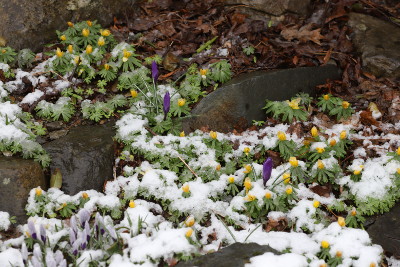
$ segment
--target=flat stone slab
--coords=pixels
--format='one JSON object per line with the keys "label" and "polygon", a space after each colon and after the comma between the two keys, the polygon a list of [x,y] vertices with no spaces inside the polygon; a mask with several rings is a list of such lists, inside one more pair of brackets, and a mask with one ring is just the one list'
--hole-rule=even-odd
{"label": "flat stone slab", "polygon": [[282,0],[278,1],[274,0],[225,0],[223,4],[242,5],[248,8],[257,10],[258,11],[264,12],[271,15],[277,16],[281,15],[285,13],[296,13],[304,15],[306,14],[311,0]]}
{"label": "flat stone slab", "polygon": [[247,126],[251,125],[253,120],[265,120],[266,114],[262,109],[265,105],[265,100],[281,101],[289,99],[300,92],[308,93],[312,94],[315,93],[315,86],[326,83],[328,79],[333,80],[340,79],[340,70],[334,65],[327,65],[318,67],[303,67],[291,69],[268,71],[260,71],[244,74],[233,79],[204,98],[199,103],[192,111],[192,117],[183,121],[183,128],[185,132],[191,132],[206,126],[211,130],[222,132],[229,132],[233,130],[236,125]]}
{"label": "flat stone slab", "polygon": [[400,258],[400,203],[396,203],[398,204],[388,212],[382,215],[377,217],[375,221],[367,230],[373,242],[382,246],[385,251],[392,253],[397,257]]}
{"label": "flat stone slab", "polygon": [[182,262],[176,265],[178,267],[193,267],[191,266],[204,267],[214,266],[217,267],[241,267],[248,263],[250,258],[269,252],[276,254],[281,254],[267,245],[262,246],[256,243],[235,243],[222,249],[217,252],[203,255],[192,260],[187,262]]}
{"label": "flat stone slab", "polygon": [[25,208],[29,194],[32,188],[40,186],[43,190],[47,190],[47,183],[42,169],[39,163],[29,159],[24,159],[16,157],[8,157],[0,156],[0,211],[6,211],[12,216],[16,216],[17,222],[21,223],[25,222],[28,217],[26,214]]}
{"label": "flat stone slab", "polygon": [[362,65],[364,69],[378,77],[383,76],[400,78],[400,28],[390,23],[368,15],[355,13],[350,13],[348,24],[353,30],[354,35],[353,35],[352,39],[357,50],[361,54],[362,60]]}
{"label": "flat stone slab", "polygon": [[72,195],[84,190],[93,189],[99,191],[103,191],[103,186],[105,181],[113,178],[114,149],[113,145],[114,143],[112,138],[115,134],[112,122],[104,125],[80,126],[72,128],[68,134],[54,141],[44,144],[43,147],[49,154],[52,160],[50,167],[52,174],[58,167],[62,175],[62,186],[61,190],[68,194]]}

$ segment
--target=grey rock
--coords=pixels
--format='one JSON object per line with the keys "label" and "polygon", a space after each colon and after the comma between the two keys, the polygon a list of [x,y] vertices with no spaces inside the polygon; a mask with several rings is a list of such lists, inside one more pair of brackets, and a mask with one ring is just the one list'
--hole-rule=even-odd
{"label": "grey rock", "polygon": [[132,9],[136,0],[117,0],[113,1],[105,0],[66,0],[62,1],[50,0],[11,0],[7,1],[3,0],[0,3],[0,39],[7,43],[7,45],[16,49],[29,48],[35,51],[43,47],[44,44],[56,39],[55,31],[66,29],[66,22],[71,21],[76,22],[84,20],[96,20],[104,26],[110,25],[113,21],[114,16],[124,15],[131,7]]}
{"label": "grey rock", "polygon": [[63,128],[63,123],[60,121],[52,121],[54,122],[50,122],[46,123],[46,127],[48,131],[52,131],[59,130]]}
{"label": "grey rock", "polygon": [[250,258],[269,252],[276,254],[281,254],[267,245],[262,246],[256,243],[235,243],[222,249],[217,252],[204,255],[194,259],[188,262],[182,262],[176,265],[178,267],[189,267],[193,266],[204,267],[212,266],[225,267],[241,267],[248,263]]}
{"label": "grey rock", "polygon": [[371,16],[355,13],[350,13],[348,23],[350,27],[352,27],[354,33],[352,39],[356,48],[361,55],[362,59],[362,65],[364,69],[378,77],[384,76],[387,77],[400,77],[400,28],[394,25]]}
{"label": "grey rock", "polygon": [[234,129],[235,126],[245,127],[251,125],[252,120],[263,120],[267,117],[262,109],[265,105],[265,99],[277,101],[287,100],[299,92],[303,92],[312,94],[316,85],[324,84],[327,79],[333,80],[340,78],[340,71],[335,65],[327,65],[325,66],[300,68],[270,71],[261,71],[244,74],[233,79],[216,90],[200,101],[198,105],[192,110],[192,117],[183,121],[183,130],[188,133],[207,125],[211,131],[228,132]]}
{"label": "grey rock", "polygon": [[396,203],[398,204],[388,212],[382,215],[377,217],[375,221],[367,230],[372,240],[372,242],[381,245],[385,251],[392,253],[396,257],[400,257],[400,203]]}
{"label": "grey rock", "polygon": [[52,172],[58,167],[61,172],[63,181],[61,190],[68,194],[75,194],[83,190],[87,190],[92,189],[102,191],[104,182],[108,179],[112,179],[113,175],[113,156],[114,150],[112,137],[114,136],[113,124],[109,123],[103,125],[79,126],[70,130],[70,132],[65,136],[45,144],[43,148],[48,152],[52,159],[50,167]]}
{"label": "grey rock", "polygon": [[244,5],[248,8],[267,13],[271,15],[278,16],[282,15],[285,13],[296,13],[304,16],[307,12],[310,4],[310,0],[283,0],[279,1],[273,0],[226,0],[225,3],[227,5]]}
{"label": "grey rock", "polygon": [[47,190],[47,185],[43,171],[39,163],[38,163],[33,160],[24,159],[15,157],[6,157],[0,156],[0,211],[6,211],[12,216],[16,216],[17,222],[22,223],[26,221],[27,217],[25,209],[30,190],[39,186],[44,190]]}
{"label": "grey rock", "polygon": [[68,135],[68,130],[62,129],[64,130],[59,130],[53,131],[49,133],[49,136],[51,140],[55,140],[60,138],[66,135],[67,133]]}

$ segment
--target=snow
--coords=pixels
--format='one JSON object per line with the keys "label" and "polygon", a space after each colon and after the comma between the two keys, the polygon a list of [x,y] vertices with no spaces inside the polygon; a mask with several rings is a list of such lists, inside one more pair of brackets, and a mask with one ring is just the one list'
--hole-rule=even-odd
{"label": "snow", "polygon": [[6,212],[0,211],[0,231],[5,230],[3,231],[7,231],[10,225],[11,225],[10,218],[9,214]]}
{"label": "snow", "polygon": [[0,252],[0,266],[5,267],[22,267],[24,266],[21,253],[20,251],[14,248],[9,248],[2,252]]}
{"label": "snow", "polygon": [[281,255],[276,255],[270,252],[268,252],[261,255],[250,258],[250,263],[246,264],[245,263],[245,267],[257,267],[266,266],[266,263],[268,263],[268,266],[281,267],[304,267],[308,266],[307,259],[307,258],[301,255],[296,254],[292,253],[288,253]]}
{"label": "snow", "polygon": [[21,104],[25,104],[25,103],[30,105],[37,101],[44,95],[43,91],[36,89],[35,91],[26,95],[21,102]]}

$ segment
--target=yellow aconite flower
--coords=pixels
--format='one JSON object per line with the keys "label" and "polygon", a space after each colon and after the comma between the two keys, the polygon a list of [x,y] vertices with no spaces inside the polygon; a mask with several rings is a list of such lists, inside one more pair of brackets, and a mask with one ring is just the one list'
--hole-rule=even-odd
{"label": "yellow aconite flower", "polygon": [[60,40],[65,41],[67,39],[65,35],[61,35],[63,36],[60,36]]}
{"label": "yellow aconite flower", "polygon": [[321,242],[321,247],[324,248],[328,248],[330,245],[328,241],[324,240],[322,241]]}
{"label": "yellow aconite flower", "polygon": [[185,99],[181,98],[179,99],[178,100],[178,106],[181,107],[185,105],[186,101]]}
{"label": "yellow aconite flower", "polygon": [[252,186],[252,184],[250,178],[246,178],[244,182],[244,187],[247,189],[245,190],[250,190]]}
{"label": "yellow aconite flower", "polygon": [[345,139],[347,135],[346,131],[341,131],[340,135],[340,139]]}
{"label": "yellow aconite flower", "polygon": [[104,64],[104,68],[105,70],[109,70],[110,66],[109,64]]}
{"label": "yellow aconite flower", "polygon": [[35,189],[35,192],[36,196],[41,196],[42,194],[42,189],[39,187]]}
{"label": "yellow aconite flower", "polygon": [[289,160],[289,164],[290,162],[291,166],[296,167],[298,166],[298,159],[297,161],[296,157],[290,157]]}
{"label": "yellow aconite flower", "polygon": [[183,131],[181,132],[180,132],[179,136],[181,137],[185,137],[185,132]]}
{"label": "yellow aconite flower", "polygon": [[286,139],[286,134],[284,132],[280,131],[278,131],[277,136],[280,141],[285,141]]}
{"label": "yellow aconite flower", "polygon": [[284,183],[289,183],[290,181],[290,173],[284,173],[282,177],[282,178],[284,181]]}
{"label": "yellow aconite flower", "polygon": [[130,200],[129,205],[130,208],[135,208],[136,205],[134,201],[132,200]]}
{"label": "yellow aconite flower", "polygon": [[110,35],[112,33],[107,29],[105,30],[100,30],[100,33],[101,35],[106,37]]}
{"label": "yellow aconite flower", "polygon": [[247,196],[245,198],[246,201],[253,201],[257,199],[256,196],[249,194],[247,194]]}
{"label": "yellow aconite flower", "polygon": [[246,155],[250,152],[250,148],[249,147],[245,147],[243,150],[243,151]]}
{"label": "yellow aconite flower", "polygon": [[357,215],[357,211],[354,209],[350,212],[351,216],[356,216]]}
{"label": "yellow aconite flower", "polygon": [[336,139],[332,138],[332,140],[331,138],[329,142],[330,146],[335,146],[336,144]]}
{"label": "yellow aconite flower", "polygon": [[376,267],[376,265],[373,261],[372,263],[370,263],[369,267]]}
{"label": "yellow aconite flower", "polygon": [[87,193],[85,191],[84,193],[83,191],[82,196],[83,199],[87,199],[89,197]]}
{"label": "yellow aconite flower", "polygon": [[194,225],[195,221],[194,217],[192,215],[188,217],[185,221],[186,222],[184,222],[187,227],[190,227]]}
{"label": "yellow aconite flower", "polygon": [[188,184],[184,184],[186,185],[182,186],[182,191],[186,193],[187,193],[191,190],[190,189]]}
{"label": "yellow aconite flower", "polygon": [[200,75],[202,76],[206,76],[208,72],[208,69],[200,69]]}
{"label": "yellow aconite flower", "polygon": [[325,94],[324,96],[323,94],[323,99],[325,100],[329,100],[330,97],[329,94]]}
{"label": "yellow aconite flower", "polygon": [[100,37],[99,38],[97,44],[100,46],[104,46],[105,44],[105,40],[102,36]]}
{"label": "yellow aconite flower", "polygon": [[216,170],[219,171],[221,169],[221,165],[219,164],[216,166]]}
{"label": "yellow aconite flower", "polygon": [[316,200],[313,202],[313,206],[316,208],[318,208],[320,206],[320,202]]}
{"label": "yellow aconite flower", "polygon": [[347,109],[350,105],[350,103],[346,101],[343,101],[342,103],[342,107],[345,109]]}
{"label": "yellow aconite flower", "polygon": [[88,20],[86,22],[89,27],[93,26],[92,25],[92,21]]}
{"label": "yellow aconite flower", "polygon": [[324,169],[325,167],[325,166],[322,160],[319,159],[317,163],[318,170],[319,169]]}
{"label": "yellow aconite flower", "polygon": [[338,221],[337,221],[340,226],[344,227],[345,225],[345,219],[342,217],[338,217]]}
{"label": "yellow aconite flower", "polygon": [[397,155],[400,155],[400,147],[398,147],[396,151]]}
{"label": "yellow aconite flower", "polygon": [[63,208],[67,206],[67,203],[65,201],[62,205],[62,209]]}
{"label": "yellow aconite flower", "polygon": [[75,25],[73,23],[69,21],[68,23],[67,21],[67,24],[69,27],[73,27]]}
{"label": "yellow aconite flower", "polygon": [[90,45],[89,44],[86,48],[86,52],[87,54],[91,54],[93,51],[93,47]]}
{"label": "yellow aconite flower", "polygon": [[272,196],[273,195],[269,192],[267,192],[266,194],[265,192],[265,197],[266,199],[270,199]]}
{"label": "yellow aconite flower", "polygon": [[323,263],[318,266],[320,267],[328,267],[326,263]]}
{"label": "yellow aconite flower", "polygon": [[2,49],[1,51],[4,55],[7,51],[6,49]]}
{"label": "yellow aconite flower", "polygon": [[353,175],[359,175],[361,172],[364,166],[362,165],[361,165],[356,169],[355,169],[353,173],[355,174]]}
{"label": "yellow aconite flower", "polygon": [[336,253],[336,257],[338,257],[338,258],[342,257],[342,252],[341,251],[337,251]]}
{"label": "yellow aconite flower", "polygon": [[135,90],[130,90],[130,91],[132,98],[136,98],[138,96],[138,92]]}
{"label": "yellow aconite flower", "polygon": [[190,228],[186,231],[185,235],[187,238],[191,237],[192,233],[193,233],[193,229],[191,228]]}
{"label": "yellow aconite flower", "polygon": [[286,191],[285,189],[286,194],[290,195],[291,194],[293,193],[293,188],[291,186],[287,186]]}
{"label": "yellow aconite flower", "polygon": [[252,169],[251,165],[248,164],[244,166],[245,170],[242,172],[246,173],[246,174],[251,172],[252,170]]}
{"label": "yellow aconite flower", "polygon": [[231,177],[228,177],[228,182],[230,183],[234,183],[235,182],[235,178],[233,176],[229,176]]}
{"label": "yellow aconite flower", "polygon": [[286,100],[287,104],[293,109],[300,109],[299,106],[298,106],[301,100],[301,98],[297,98],[295,99],[290,101]]}
{"label": "yellow aconite flower", "polygon": [[212,139],[216,139],[217,137],[217,132],[212,131],[211,130],[209,134]]}
{"label": "yellow aconite flower", "polygon": [[75,56],[74,59],[75,64],[78,64],[80,60],[80,57],[79,56]]}
{"label": "yellow aconite flower", "polygon": [[324,152],[326,150],[322,147],[317,147],[316,149],[317,153],[321,153],[320,154]]}
{"label": "yellow aconite flower", "polygon": [[73,45],[68,45],[67,49],[69,53],[73,53]]}
{"label": "yellow aconite flower", "polygon": [[90,30],[85,28],[82,30],[82,34],[84,37],[88,37],[90,33]]}
{"label": "yellow aconite flower", "polygon": [[132,54],[131,52],[126,50],[125,48],[123,51],[123,57],[129,58]]}
{"label": "yellow aconite flower", "polygon": [[62,57],[64,53],[65,52],[62,52],[60,48],[57,48],[56,52],[56,56],[58,57]]}
{"label": "yellow aconite flower", "polygon": [[312,137],[317,137],[318,135],[318,129],[314,126],[313,128],[312,126],[311,133]]}

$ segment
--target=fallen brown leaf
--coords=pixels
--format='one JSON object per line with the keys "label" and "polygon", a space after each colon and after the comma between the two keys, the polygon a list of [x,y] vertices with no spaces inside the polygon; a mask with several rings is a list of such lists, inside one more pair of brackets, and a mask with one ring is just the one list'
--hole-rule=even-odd
{"label": "fallen brown leaf", "polygon": [[298,39],[301,43],[304,42],[311,41],[319,45],[321,45],[320,40],[325,38],[320,33],[321,29],[310,30],[311,26],[310,24],[304,26],[297,30],[297,26],[296,26],[289,28],[283,29],[281,32],[282,37],[287,40],[291,41],[294,39]]}

